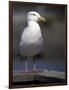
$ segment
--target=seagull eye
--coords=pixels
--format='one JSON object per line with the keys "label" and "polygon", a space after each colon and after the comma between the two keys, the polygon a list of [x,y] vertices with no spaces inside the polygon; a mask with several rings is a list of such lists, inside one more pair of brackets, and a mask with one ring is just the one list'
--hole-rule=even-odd
{"label": "seagull eye", "polygon": [[35,16],[35,14],[31,14],[34,16]]}

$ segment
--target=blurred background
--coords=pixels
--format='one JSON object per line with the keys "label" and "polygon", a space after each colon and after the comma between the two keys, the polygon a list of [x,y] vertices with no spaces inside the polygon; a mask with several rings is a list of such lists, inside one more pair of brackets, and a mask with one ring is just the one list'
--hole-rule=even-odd
{"label": "blurred background", "polygon": [[[26,16],[29,11],[35,11],[39,13],[40,15],[45,17],[46,19],[46,23],[39,23],[42,31],[43,40],[44,40],[43,48],[41,52],[41,56],[43,57],[39,58],[36,58],[36,61],[35,61],[37,69],[46,69],[51,70],[64,71],[65,67],[64,68],[65,64],[65,6],[57,5],[52,6],[48,5],[39,5],[35,4],[37,5],[29,4],[28,3],[26,4],[21,3],[17,4],[19,3],[14,3],[13,6],[13,55],[14,53],[13,58],[14,62],[13,63],[13,71],[18,71],[25,70],[25,67],[24,60],[20,60],[20,58],[16,56],[16,52],[18,48],[19,43],[21,35],[22,32],[27,25],[27,21]],[[32,69],[33,65],[31,61],[28,61],[28,69]]]}

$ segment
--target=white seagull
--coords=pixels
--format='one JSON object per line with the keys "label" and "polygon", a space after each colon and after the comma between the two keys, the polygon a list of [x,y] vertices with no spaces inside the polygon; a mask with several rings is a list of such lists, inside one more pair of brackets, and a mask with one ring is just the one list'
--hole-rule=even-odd
{"label": "white seagull", "polygon": [[[23,31],[21,35],[21,37],[19,45],[19,49],[21,56],[32,57],[36,55],[41,51],[43,43],[43,40],[41,31],[40,27],[38,23],[38,21],[46,21],[45,18],[40,16],[40,14],[34,11],[30,11],[29,13],[28,11],[27,18],[28,25],[27,26]],[[25,63],[26,69],[27,72],[27,62]],[[34,64],[34,70],[35,68],[35,62]]]}

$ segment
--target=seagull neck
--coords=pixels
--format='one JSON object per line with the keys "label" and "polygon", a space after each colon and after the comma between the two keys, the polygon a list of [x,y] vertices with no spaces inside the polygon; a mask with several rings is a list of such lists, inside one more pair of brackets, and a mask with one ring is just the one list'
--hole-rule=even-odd
{"label": "seagull neck", "polygon": [[31,20],[29,21],[28,22],[28,26],[37,25],[39,24],[35,21]]}

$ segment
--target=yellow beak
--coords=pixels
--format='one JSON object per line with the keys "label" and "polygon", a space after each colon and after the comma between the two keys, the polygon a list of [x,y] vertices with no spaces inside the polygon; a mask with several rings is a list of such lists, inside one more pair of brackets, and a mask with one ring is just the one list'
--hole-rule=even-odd
{"label": "yellow beak", "polygon": [[40,21],[44,21],[45,23],[46,19],[44,17],[40,17],[39,19]]}

